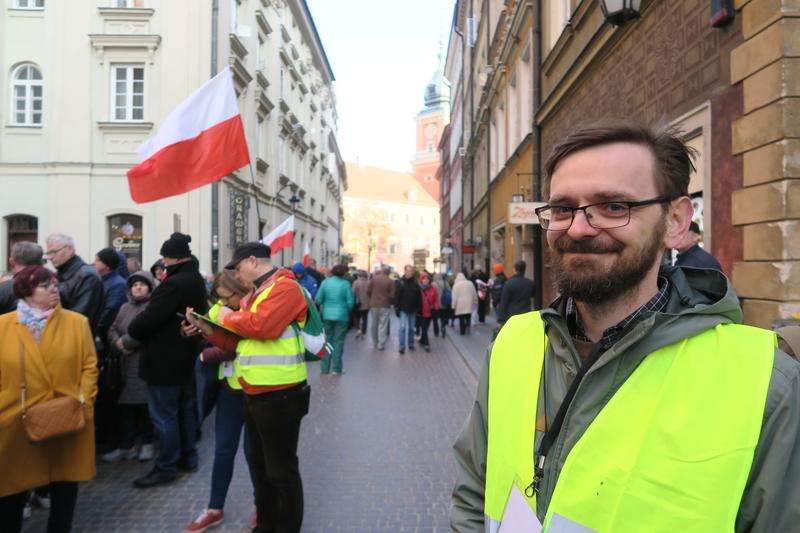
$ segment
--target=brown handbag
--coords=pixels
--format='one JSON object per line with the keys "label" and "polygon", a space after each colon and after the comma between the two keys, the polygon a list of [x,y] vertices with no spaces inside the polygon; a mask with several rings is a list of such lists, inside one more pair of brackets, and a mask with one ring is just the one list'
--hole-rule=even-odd
{"label": "brown handbag", "polygon": [[78,432],[85,427],[84,398],[82,390],[80,392],[80,401],[70,396],[61,396],[35,404],[29,408],[26,407],[27,392],[24,351],[22,340],[19,344],[20,363],[22,372],[21,387],[21,401],[23,425],[30,441],[35,442],[41,442]]}

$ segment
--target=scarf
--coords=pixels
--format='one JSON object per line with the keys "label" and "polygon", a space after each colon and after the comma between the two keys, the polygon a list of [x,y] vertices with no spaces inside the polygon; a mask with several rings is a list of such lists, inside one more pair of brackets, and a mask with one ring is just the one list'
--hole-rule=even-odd
{"label": "scarf", "polygon": [[30,307],[24,300],[20,300],[17,307],[18,321],[27,327],[36,341],[38,343],[48,319],[53,313],[55,308],[44,311]]}

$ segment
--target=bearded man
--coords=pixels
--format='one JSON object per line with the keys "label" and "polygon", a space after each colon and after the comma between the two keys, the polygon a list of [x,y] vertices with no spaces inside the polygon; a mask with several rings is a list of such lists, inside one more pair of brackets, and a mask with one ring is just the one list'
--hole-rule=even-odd
{"label": "bearded man", "polygon": [[497,531],[501,524],[511,529],[582,532],[677,531],[791,531],[800,523],[800,502],[789,495],[800,479],[799,431],[800,367],[777,347],[773,332],[741,325],[742,311],[730,283],[720,271],[662,266],[662,255],[684,239],[694,212],[687,192],[693,154],[675,131],[654,129],[629,122],[603,122],[575,131],[555,147],[546,164],[547,204],[537,210],[550,250],[552,269],[561,296],[546,309],[512,317],[500,331],[480,380],[477,399],[455,447],[457,474],[451,517],[453,531]]}

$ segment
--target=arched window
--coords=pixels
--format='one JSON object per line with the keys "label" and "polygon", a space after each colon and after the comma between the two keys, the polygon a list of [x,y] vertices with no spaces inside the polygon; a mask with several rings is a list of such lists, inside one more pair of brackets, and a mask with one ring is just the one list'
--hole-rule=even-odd
{"label": "arched window", "polygon": [[11,92],[11,123],[15,125],[42,126],[42,103],[43,85],[41,73],[37,67],[29,63],[18,66],[12,73],[11,80],[12,87]]}

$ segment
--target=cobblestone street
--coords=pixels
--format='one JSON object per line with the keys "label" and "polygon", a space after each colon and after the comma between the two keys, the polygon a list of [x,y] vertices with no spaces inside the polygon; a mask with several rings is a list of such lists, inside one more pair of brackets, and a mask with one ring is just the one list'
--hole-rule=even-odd
{"label": "cobblestone street", "polygon": [[[312,400],[311,412],[304,421],[299,445],[305,496],[304,531],[346,532],[371,531],[448,531],[448,509],[454,474],[451,446],[471,405],[476,384],[475,378],[449,339],[432,338],[432,352],[416,351],[398,355],[396,337],[383,352],[373,351],[370,340],[356,340],[352,331],[345,345],[345,376],[319,376],[319,365],[309,365]],[[131,480],[149,470],[152,465],[129,461],[110,465],[99,461],[97,478],[81,486],[74,525],[75,532],[148,531],[178,532],[207,506],[213,455],[213,413],[203,427],[199,471],[165,487],[146,490],[133,489]],[[247,532],[253,510],[250,481],[241,449],[225,509],[225,522],[214,531]],[[35,509],[32,518],[26,520],[24,532],[35,533],[45,530],[47,511]],[[392,323],[392,332],[396,333],[398,324]]]}

